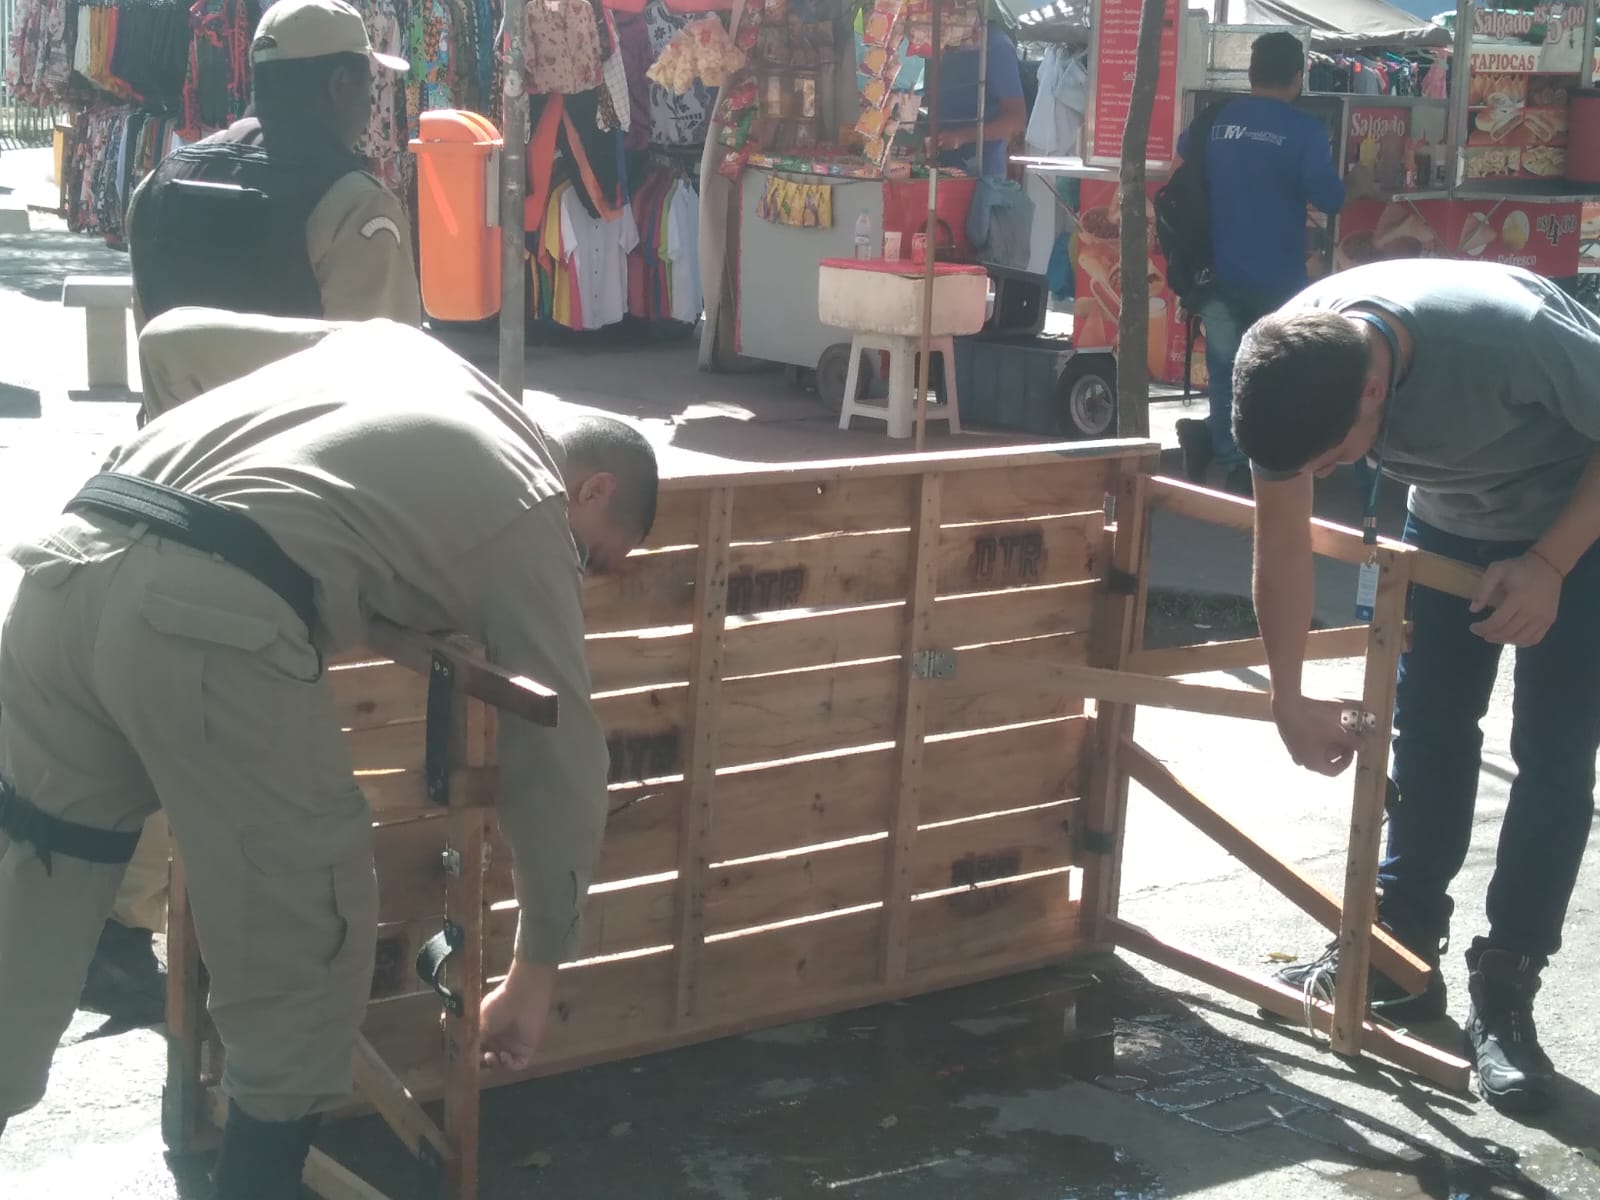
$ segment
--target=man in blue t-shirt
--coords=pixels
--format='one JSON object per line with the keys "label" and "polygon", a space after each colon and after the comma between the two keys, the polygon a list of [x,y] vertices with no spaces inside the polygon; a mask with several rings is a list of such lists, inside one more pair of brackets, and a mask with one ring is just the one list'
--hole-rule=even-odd
{"label": "man in blue t-shirt", "polygon": [[[1306,210],[1309,203],[1330,216],[1341,209],[1347,197],[1331,153],[1328,131],[1319,120],[1293,106],[1302,91],[1306,55],[1298,36],[1278,31],[1258,37],[1252,47],[1249,95],[1225,103],[1214,118],[1205,163],[1212,208],[1211,227],[1215,283],[1197,312],[1205,328],[1210,404],[1210,418],[1177,423],[1186,476],[1199,483],[1213,464],[1223,472],[1228,490],[1249,494],[1250,468],[1233,441],[1231,426],[1233,364],[1245,330],[1259,318],[1279,307],[1307,284]],[[1180,158],[1191,153],[1187,130],[1179,142]]]}
{"label": "man in blue t-shirt", "polygon": [[985,78],[984,145],[980,172],[976,150],[980,61],[978,48],[949,50],[940,60],[938,98],[940,166],[958,168],[987,177],[1005,177],[1007,165],[1006,145],[1027,127],[1027,111],[1016,48],[1004,29],[992,23],[987,33],[988,53]]}

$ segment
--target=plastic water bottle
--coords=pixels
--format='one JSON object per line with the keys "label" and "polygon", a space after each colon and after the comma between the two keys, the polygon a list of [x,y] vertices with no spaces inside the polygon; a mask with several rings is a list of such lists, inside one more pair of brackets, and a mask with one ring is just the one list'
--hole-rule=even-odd
{"label": "plastic water bottle", "polygon": [[872,220],[866,211],[862,210],[856,219],[854,234],[854,253],[856,259],[867,259],[871,257],[872,228]]}

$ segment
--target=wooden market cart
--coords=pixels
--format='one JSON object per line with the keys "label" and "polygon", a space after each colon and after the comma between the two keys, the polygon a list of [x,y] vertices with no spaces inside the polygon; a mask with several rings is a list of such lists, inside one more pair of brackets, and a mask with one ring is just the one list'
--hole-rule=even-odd
{"label": "wooden market cart", "polygon": [[[1379,548],[1385,574],[1373,627],[1313,634],[1313,654],[1369,657],[1345,909],[1190,794],[1130,738],[1139,703],[1263,719],[1263,694],[1179,683],[1165,676],[1264,662],[1258,641],[1164,652],[1141,649],[1150,512],[1155,506],[1248,528],[1250,504],[1149,476],[1157,448],[1145,441],[976,450],[752,469],[664,481],[657,529],[620,575],[589,581],[585,600],[594,700],[611,742],[611,813],[586,912],[582,958],[564,967],[540,1060],[524,1075],[478,1071],[477,999],[509,963],[516,920],[508,854],[494,827],[496,707],[536,720],[558,719],[551,697],[456,645],[393,632],[377,648],[336,666],[333,679],[359,780],[374,808],[381,911],[377,963],[357,1068],[358,1088],[453,1199],[476,1196],[478,1090],[1025,970],[1117,944],[1286,1014],[1302,1013],[1301,995],[1177,948],[1117,917],[1121,832],[1130,778],[1150,789],[1346,939],[1337,1005],[1312,1008],[1340,1052],[1373,1051],[1450,1086],[1464,1085],[1466,1065],[1361,1019],[1393,681],[1407,581],[1467,589],[1471,573],[1392,543]],[[220,1049],[204,1015],[204,979],[176,863],[171,924],[171,1047],[165,1133],[174,1149],[201,1147],[221,1122]],[[411,969],[419,948],[448,925],[457,949],[437,990]],[[331,1160],[314,1153],[307,1179],[325,1196],[378,1195]],[[1422,964],[1380,936],[1371,953],[1397,979],[1420,989]],[[1317,550],[1350,558],[1360,534],[1319,525]],[[443,1096],[442,1126],[417,1101]]]}

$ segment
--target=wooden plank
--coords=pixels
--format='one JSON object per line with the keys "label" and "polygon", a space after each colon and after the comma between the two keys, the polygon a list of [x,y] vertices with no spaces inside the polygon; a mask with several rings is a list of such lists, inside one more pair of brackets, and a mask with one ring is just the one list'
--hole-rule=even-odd
{"label": "wooden plank", "polygon": [[887,847],[885,838],[875,836],[873,840],[826,848],[812,848],[778,857],[713,866],[707,876],[704,931],[709,937],[882,901],[884,894],[884,867]]}
{"label": "wooden plank", "polygon": [[1080,905],[1071,899],[1071,874],[1067,872],[993,886],[986,886],[913,902],[908,953],[908,973],[911,977],[944,973],[964,961],[1023,956],[1034,958],[1065,955],[1080,943]]}
{"label": "wooden plank", "polygon": [[610,806],[605,835],[592,877],[593,884],[604,884],[672,871],[678,869],[682,814],[687,788],[681,781],[647,787],[615,788],[610,794]]}
{"label": "wooden plank", "polygon": [[[790,610],[733,618],[727,622],[723,671],[726,678],[840,663],[899,654],[904,604],[897,600],[866,606],[813,610]],[[933,643],[947,648],[1088,630],[1093,615],[1094,581],[938,597],[933,610]],[[592,636],[586,644],[596,693],[666,686],[687,681],[690,626],[674,626],[661,630]]]}
{"label": "wooden plank", "polygon": [[358,1037],[353,1065],[355,1084],[358,1092],[372,1104],[411,1154],[417,1155],[423,1144],[429,1145],[441,1161],[456,1158],[456,1151],[444,1133],[424,1110],[406,1086],[385,1062],[365,1037]]}
{"label": "wooden plank", "polygon": [[349,731],[376,728],[396,722],[421,721],[425,715],[427,684],[426,677],[401,664],[389,662],[329,668],[328,675],[340,727]]}
{"label": "wooden plank", "polygon": [[846,477],[830,480],[770,484],[741,488],[733,530],[734,539],[741,542],[805,537],[842,532],[847,533],[907,529],[911,522],[917,479],[912,476]]}
{"label": "wooden plank", "polygon": [[[909,539],[896,531],[741,544],[732,548],[728,579],[728,613],[737,616],[790,609],[869,604],[906,597],[910,566]],[[1097,574],[1098,535],[1105,521],[1099,512],[1059,517],[947,527],[940,533],[939,594],[988,591],[1088,579]],[[679,550],[630,557],[628,571],[586,582],[585,611],[588,628],[595,633],[684,625],[693,620],[695,550]]]}
{"label": "wooden plank", "polygon": [[930,734],[945,734],[1083,714],[1085,707],[1082,695],[1061,690],[1052,677],[1040,677],[1030,671],[1013,674],[1007,668],[1026,654],[1029,665],[1045,667],[1080,667],[1087,656],[1091,642],[1088,634],[1074,634],[960,650],[957,656],[956,679],[939,681],[927,694],[927,727]]}
{"label": "wooden plank", "polygon": [[944,524],[995,521],[1089,512],[1103,512],[1108,490],[1112,486],[1118,460],[1101,459],[1069,464],[1055,463],[1010,468],[951,472],[945,474],[942,520]]}
{"label": "wooden plank", "polygon": [[[1304,1022],[1307,997],[1275,980],[1256,977],[1222,962],[1172,944],[1134,924],[1115,918],[1108,921],[1108,932],[1117,945],[1292,1021]],[[1448,1090],[1465,1094],[1470,1078],[1469,1064],[1432,1046],[1391,1029],[1366,1023],[1362,1033],[1368,1048],[1376,1054]],[[1333,1010],[1322,1001],[1312,1000],[1311,1017],[1315,1028],[1326,1035],[1332,1026]]]}
{"label": "wooden plank", "polygon": [[492,663],[465,639],[436,637],[404,629],[380,617],[372,617],[368,623],[370,644],[398,662],[426,677],[434,654],[448,659],[465,694],[538,725],[553,726],[557,723],[557,699],[555,693],[541,683]]}
{"label": "wooden plank", "polygon": [[[759,768],[725,771],[718,776],[717,815],[712,838],[712,861],[719,862],[866,836],[888,830],[893,783],[894,747],[885,745],[854,753]],[[1081,794],[1082,753],[1088,722],[1081,717],[993,732],[930,738],[926,744],[921,816],[924,822],[939,822],[1070,798]],[[1008,765],[1003,786],[996,787],[995,762]]]}
{"label": "wooden plank", "polygon": [[1068,800],[1014,812],[1002,812],[921,829],[915,835],[910,856],[909,878],[912,895],[959,887],[970,887],[1074,864],[1078,800]]}
{"label": "wooden plank", "polygon": [[[1326,890],[1278,858],[1185,786],[1166,766],[1136,744],[1125,740],[1119,749],[1119,762],[1131,777],[1247,867],[1255,875],[1331,931],[1338,933],[1341,927],[1341,910],[1338,901]],[[1385,973],[1410,994],[1420,994],[1425,988],[1430,970],[1428,964],[1380,929],[1373,927],[1373,953]]]}
{"label": "wooden plank", "polygon": [[702,1022],[740,1018],[752,1011],[771,1010],[851,987],[870,983],[875,975],[880,922],[878,911],[870,910],[709,943],[703,951],[704,989]]}
{"label": "wooden plank", "polygon": [[1229,688],[1184,682],[1163,677],[1139,675],[1120,670],[1038,660],[1020,655],[1014,647],[1001,647],[984,654],[962,653],[957,662],[958,675],[966,671],[998,686],[1028,686],[1069,696],[1086,697],[1113,704],[1154,706],[1190,712],[1271,722],[1270,697],[1266,691]]}
{"label": "wooden plank", "polygon": [[1048,443],[1021,447],[1006,445],[924,453],[896,453],[879,457],[853,458],[780,465],[760,464],[743,465],[718,473],[703,473],[692,465],[684,475],[665,474],[661,482],[662,493],[716,487],[732,487],[743,490],[766,485],[819,482],[850,478],[919,475],[931,469],[948,473],[1047,466],[1063,471],[1075,471],[1097,462],[1130,460],[1153,463],[1161,451],[1158,444],[1148,440],[1108,440]]}
{"label": "wooden plank", "polygon": [[[1363,1025],[1367,1010],[1369,965],[1372,948],[1371,929],[1377,918],[1377,877],[1387,785],[1387,770],[1398,669],[1412,556],[1379,549],[1376,554],[1379,578],[1367,654],[1362,710],[1373,718],[1374,726],[1362,735],[1357,757],[1345,877],[1343,914],[1339,932],[1339,968],[1336,977],[1331,1041],[1336,1052],[1348,1055],[1360,1053],[1364,1038]],[[1425,980],[1402,982],[1411,992],[1420,992]]]}
{"label": "wooden plank", "polygon": [[[1254,501],[1221,493],[1167,477],[1152,479],[1152,503],[1178,514],[1245,532],[1254,531]],[[1420,551],[1400,541],[1380,537],[1379,547],[1414,557],[1411,579],[1415,584],[1463,598],[1473,598],[1481,581],[1482,571],[1464,563]],[[1312,547],[1316,554],[1357,565],[1366,560],[1366,551],[1360,531],[1320,518],[1313,518],[1311,529]]]}
{"label": "wooden plank", "polygon": [[681,807],[677,893],[676,1018],[682,1021],[695,1015],[700,983],[700,958],[705,923],[708,862],[720,737],[720,707],[724,624],[727,614],[729,555],[734,506],[732,489],[720,488],[706,493],[695,586],[700,607],[696,617],[686,709],[689,717],[685,778],[686,799]]}
{"label": "wooden plank", "polygon": [[659,493],[655,522],[642,547],[646,551],[669,547],[696,545],[701,531],[701,516],[703,501],[700,488],[663,490]]}
{"label": "wooden plank", "polygon": [[[1104,922],[1118,910],[1128,790],[1127,775],[1116,766],[1116,747],[1134,731],[1136,706],[1096,700],[1084,820],[1084,911],[1093,939],[1101,942]],[[1138,465],[1125,463],[1118,466],[1114,500],[1116,524],[1112,538],[1110,568],[1128,588],[1103,589],[1090,658],[1094,668],[1123,671],[1133,653],[1143,649],[1150,555],[1149,478]]]}
{"label": "wooden plank", "polygon": [[919,822],[924,748],[930,680],[916,668],[916,655],[934,650],[932,625],[934,600],[939,581],[941,528],[942,476],[931,472],[918,480],[916,519],[912,529],[911,588],[902,612],[899,713],[897,718],[895,760],[886,875],[881,886],[887,897],[879,953],[878,976],[888,983],[902,978],[906,970],[909,914],[913,885],[914,847]]}
{"label": "wooden plank", "polygon": [[[1143,675],[1172,676],[1266,666],[1267,660],[1264,643],[1258,638],[1139,651],[1131,655],[1126,665],[1128,671]],[[1367,625],[1310,631],[1307,642],[1306,662],[1360,657],[1365,653],[1367,641]]]}
{"label": "wooden plank", "polygon": [[303,1184],[322,1200],[388,1200],[387,1195],[365,1181],[322,1151],[313,1147],[308,1154],[302,1177]]}
{"label": "wooden plank", "polygon": [[175,847],[169,859],[166,1009],[167,1039],[167,1076],[162,1095],[161,1121],[165,1144],[175,1154],[188,1154],[200,1149],[204,1123],[204,1087],[202,1081],[202,1049],[204,1037],[206,993],[195,926],[186,885],[186,871]]}

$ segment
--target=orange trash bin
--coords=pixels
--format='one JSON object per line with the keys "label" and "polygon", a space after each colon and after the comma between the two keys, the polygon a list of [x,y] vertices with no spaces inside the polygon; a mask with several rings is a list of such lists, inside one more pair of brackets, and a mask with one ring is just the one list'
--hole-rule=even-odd
{"label": "orange trash bin", "polygon": [[501,251],[498,233],[498,175],[503,136],[485,116],[460,110],[440,110],[421,113],[418,138],[410,141],[409,150],[417,159],[420,283],[424,310],[433,320],[466,322],[484,320],[499,312],[501,305]]}

